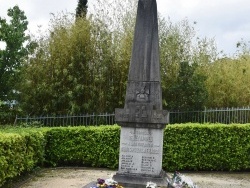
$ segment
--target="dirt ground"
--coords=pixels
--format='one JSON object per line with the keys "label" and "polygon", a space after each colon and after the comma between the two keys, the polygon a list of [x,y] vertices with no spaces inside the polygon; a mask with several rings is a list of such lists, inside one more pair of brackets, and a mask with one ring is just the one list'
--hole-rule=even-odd
{"label": "dirt ground", "polygon": [[[18,187],[23,188],[81,188],[86,185],[92,181],[96,181],[97,178],[107,178],[112,177],[115,172],[107,169],[80,168],[53,168],[48,169],[44,169],[40,170],[33,175],[27,180],[21,183]],[[210,172],[202,172],[190,173],[186,172],[186,173],[182,172],[182,173],[192,179],[191,180],[197,184],[199,188],[250,188],[250,172],[240,173],[230,173],[232,172],[226,173],[218,172],[214,173]],[[171,172],[167,174],[172,175]]]}

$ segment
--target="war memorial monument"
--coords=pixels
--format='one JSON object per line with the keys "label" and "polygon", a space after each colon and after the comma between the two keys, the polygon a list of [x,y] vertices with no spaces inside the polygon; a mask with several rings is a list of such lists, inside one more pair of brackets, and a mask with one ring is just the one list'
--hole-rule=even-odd
{"label": "war memorial monument", "polygon": [[162,97],[160,72],[159,53],[158,19],[157,14],[157,7],[156,0],[139,0],[137,14],[134,37],[132,53],[130,65],[126,92],[125,105],[123,109],[115,109],[115,115],[116,121],[121,127],[119,165],[119,170],[113,177],[114,180],[122,184],[138,185],[146,185],[146,183],[150,181],[155,182],[159,186],[167,185],[166,175],[162,168],[163,140],[164,128],[168,122],[169,116],[167,111],[162,109]]}

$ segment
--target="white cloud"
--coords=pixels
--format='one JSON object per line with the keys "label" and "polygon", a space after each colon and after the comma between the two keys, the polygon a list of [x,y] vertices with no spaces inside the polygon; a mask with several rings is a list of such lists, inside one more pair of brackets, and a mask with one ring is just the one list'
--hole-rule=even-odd
{"label": "white cloud", "polygon": [[237,42],[242,38],[245,40],[250,40],[249,28],[250,20],[249,14],[250,10],[250,0],[211,0],[207,1],[195,0],[178,0],[172,1],[158,0],[159,9],[164,16],[168,16],[174,21],[178,21],[182,19],[186,18],[191,22],[196,21],[197,23],[196,29],[197,29],[200,36],[211,38],[215,38],[219,50],[223,50],[230,55],[236,51],[235,47]]}
{"label": "white cloud", "polygon": [[[194,21],[198,22],[196,28],[200,36],[211,38],[215,37],[219,49],[223,50],[227,53],[233,53],[235,50],[236,42],[242,39],[249,41],[250,39],[250,32],[248,32],[250,28],[250,18],[249,14],[250,10],[250,0],[211,0],[207,1],[197,0],[157,0],[158,9],[162,16],[169,17],[174,22],[182,20],[186,18],[192,23]],[[46,28],[48,25],[50,17],[50,13],[57,13],[63,11],[75,12],[78,0],[68,1],[70,0],[62,0],[58,1],[54,0],[0,0],[0,16],[6,17],[7,9],[17,4],[22,10],[24,10],[30,24],[29,27],[34,34],[37,30],[37,25],[42,25]],[[93,3],[97,3],[97,0],[89,0],[90,7]]]}
{"label": "white cloud", "polygon": [[7,18],[7,11],[8,9],[13,7],[16,5],[18,5],[20,9],[24,11],[26,16],[29,22],[29,30],[35,35],[38,29],[38,26],[42,26],[45,28],[47,28],[51,17],[50,13],[55,13],[55,14],[63,11],[74,12],[77,5],[77,0],[72,1],[64,0],[57,1],[55,0],[21,0],[23,1],[17,0],[0,0],[0,17],[3,17]]}
{"label": "white cloud", "polygon": [[6,48],[6,43],[4,41],[0,41],[0,50],[5,50]]}

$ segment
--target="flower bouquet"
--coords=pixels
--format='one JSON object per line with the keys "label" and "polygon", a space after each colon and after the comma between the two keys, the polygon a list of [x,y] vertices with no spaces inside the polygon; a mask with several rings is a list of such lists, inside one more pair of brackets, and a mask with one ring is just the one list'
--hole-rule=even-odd
{"label": "flower bouquet", "polygon": [[98,177],[96,186],[89,187],[92,188],[123,188],[122,186],[117,183],[117,182],[112,179],[108,179],[104,180],[104,179],[99,178]]}
{"label": "flower bouquet", "polygon": [[175,172],[173,175],[172,179],[168,182],[168,188],[198,188],[197,185],[195,185],[191,179],[185,176],[178,172]]}

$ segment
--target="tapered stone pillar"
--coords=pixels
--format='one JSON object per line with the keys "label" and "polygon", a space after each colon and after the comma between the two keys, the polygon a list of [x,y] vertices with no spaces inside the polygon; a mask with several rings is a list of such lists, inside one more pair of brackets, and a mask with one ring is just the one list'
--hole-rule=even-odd
{"label": "tapered stone pillar", "polygon": [[129,71],[126,94],[125,105],[123,109],[115,109],[115,115],[116,121],[121,127],[119,166],[119,170],[113,178],[117,181],[122,184],[126,183],[145,186],[148,181],[152,181],[160,185],[166,185],[165,173],[162,171],[163,137],[164,130],[169,118],[168,112],[162,109],[162,96],[159,57],[159,45],[158,28],[157,7],[156,0],[139,0],[137,14],[133,46],[132,54]]}

